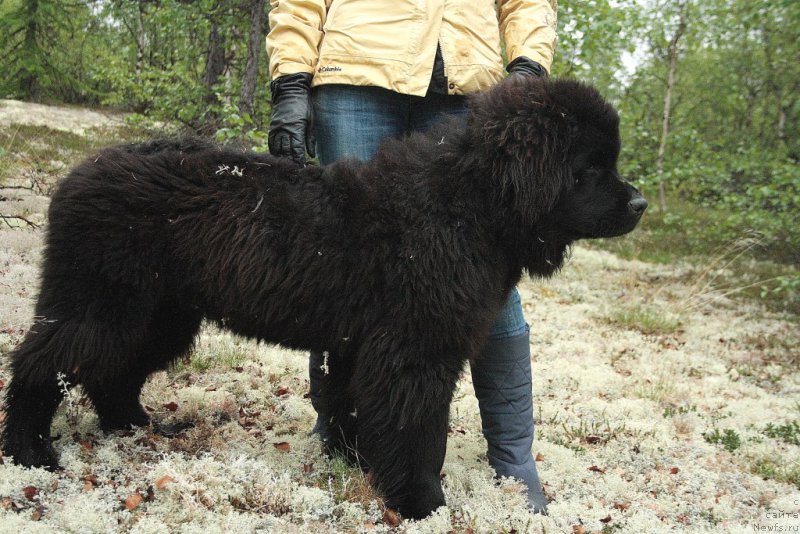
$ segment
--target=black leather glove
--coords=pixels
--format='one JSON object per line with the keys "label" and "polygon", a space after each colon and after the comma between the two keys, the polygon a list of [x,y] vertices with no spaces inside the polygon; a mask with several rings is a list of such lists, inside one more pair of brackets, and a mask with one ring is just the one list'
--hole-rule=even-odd
{"label": "black leather glove", "polygon": [[539,63],[524,56],[519,56],[507,65],[506,69],[509,73],[509,75],[518,76],[525,76],[532,75],[538,77],[547,78],[548,74],[545,68]]}
{"label": "black leather glove", "polygon": [[311,157],[315,156],[314,139],[312,117],[312,108],[310,98],[310,87],[312,75],[307,72],[281,76],[272,81],[270,85],[272,96],[272,116],[268,136],[268,145],[270,153],[277,156],[290,157],[295,161],[302,164],[306,162],[306,151]]}

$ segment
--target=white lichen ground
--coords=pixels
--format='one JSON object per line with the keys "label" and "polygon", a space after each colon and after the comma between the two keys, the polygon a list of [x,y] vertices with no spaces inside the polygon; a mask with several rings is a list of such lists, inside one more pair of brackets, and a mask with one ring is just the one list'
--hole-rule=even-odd
{"label": "white lichen ground", "polygon": [[[605,252],[579,247],[559,277],[547,283],[525,281],[520,287],[531,332],[537,431],[534,452],[550,503],[550,517],[533,516],[526,509],[517,483],[495,483],[485,457],[476,400],[466,373],[451,411],[451,429],[443,480],[449,506],[428,519],[394,526],[357,471],[323,457],[315,438],[307,435],[315,418],[307,394],[307,360],[303,354],[245,341],[209,327],[204,329],[192,360],[150,378],[142,399],[157,421],[195,421],[195,427],[168,439],[146,429],[104,436],[90,407],[75,389],[61,406],[52,429],[65,471],[57,474],[15,467],[6,457],[0,466],[0,532],[133,532],[138,533],[203,532],[623,532],[753,532],[762,527],[800,532],[800,492],[796,486],[775,480],[798,480],[800,447],[764,433],[768,424],[783,425],[800,420],[797,324],[764,311],[757,303],[719,299],[711,301],[702,266],[664,266],[624,260]],[[41,250],[42,230],[0,228],[0,385],[10,382],[7,353],[21,340],[32,315]],[[42,221],[47,199],[24,190],[0,189],[0,213],[13,213],[23,206],[29,220]],[[619,321],[621,310],[670,319],[666,327],[645,336],[636,321]],[[715,432],[740,438],[731,450],[704,437]]]}

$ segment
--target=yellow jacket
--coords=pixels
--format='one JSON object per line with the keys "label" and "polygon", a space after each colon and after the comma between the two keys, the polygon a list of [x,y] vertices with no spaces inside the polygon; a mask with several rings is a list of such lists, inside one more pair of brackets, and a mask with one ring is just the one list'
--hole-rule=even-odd
{"label": "yellow jacket", "polygon": [[539,63],[549,71],[556,42],[556,0],[372,0],[270,0],[272,8],[269,14],[270,29],[267,39],[271,78],[302,72],[314,74],[312,85],[339,84],[380,86],[403,94],[424,96],[430,82],[437,42],[441,47],[450,94],[463,94],[487,89],[504,76],[500,48],[500,33],[504,37],[509,62],[520,56],[525,56]]}

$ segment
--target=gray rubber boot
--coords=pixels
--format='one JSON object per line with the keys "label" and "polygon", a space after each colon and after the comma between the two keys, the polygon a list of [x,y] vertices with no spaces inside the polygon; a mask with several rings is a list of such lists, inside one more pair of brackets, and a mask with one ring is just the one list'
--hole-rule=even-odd
{"label": "gray rubber boot", "polygon": [[543,492],[532,451],[534,432],[529,334],[525,333],[514,337],[489,340],[483,351],[471,365],[474,388],[479,404],[484,435],[487,441],[489,462],[499,476],[514,477],[526,484],[529,507],[536,513],[547,514],[547,500]]}

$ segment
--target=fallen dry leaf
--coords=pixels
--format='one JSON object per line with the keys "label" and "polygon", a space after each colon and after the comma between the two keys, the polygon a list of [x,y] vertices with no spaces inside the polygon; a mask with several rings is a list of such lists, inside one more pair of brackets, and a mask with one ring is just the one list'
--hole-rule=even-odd
{"label": "fallen dry leaf", "polygon": [[290,446],[288,442],[281,442],[279,443],[274,443],[273,445],[275,448],[284,452],[289,452],[290,450]]}
{"label": "fallen dry leaf", "polygon": [[142,503],[143,499],[141,495],[136,492],[128,497],[125,501],[125,506],[127,510],[131,511],[135,509]]}
{"label": "fallen dry leaf", "polygon": [[83,489],[84,492],[90,492],[99,484],[96,475],[87,475],[83,477],[84,482]]}
{"label": "fallen dry leaf", "polygon": [[573,524],[572,529],[573,534],[585,534],[585,528],[581,525],[574,525]]}
{"label": "fallen dry leaf", "polygon": [[0,499],[0,505],[3,509],[8,510],[12,510],[16,512],[23,509],[24,506],[14,501],[9,497],[5,496]]}
{"label": "fallen dry leaf", "polygon": [[173,401],[162,405],[163,408],[169,411],[175,412],[179,406]]}
{"label": "fallen dry leaf", "polygon": [[588,470],[602,474],[606,473],[605,472],[605,470],[595,465],[589,467]]}
{"label": "fallen dry leaf", "polygon": [[165,476],[160,477],[156,480],[154,484],[157,489],[162,490],[171,482],[177,482],[174,478],[168,475],[163,475]]}
{"label": "fallen dry leaf", "polygon": [[42,506],[38,506],[33,512],[31,516],[31,520],[34,521],[38,521],[42,518],[46,511],[46,509]]}
{"label": "fallen dry leaf", "polygon": [[630,503],[613,503],[613,508],[623,512],[627,510],[630,506]]}
{"label": "fallen dry leaf", "polygon": [[384,511],[383,518],[383,522],[388,525],[392,527],[396,527],[400,524],[401,520],[398,514],[394,511],[388,508]]}
{"label": "fallen dry leaf", "polygon": [[610,515],[609,515],[605,517],[600,519],[599,521],[603,523],[609,523],[612,519]]}
{"label": "fallen dry leaf", "polygon": [[39,491],[35,486],[28,486],[24,488],[23,489],[23,493],[27,500],[30,501],[34,500],[34,498],[38,495]]}
{"label": "fallen dry leaf", "polygon": [[675,474],[679,473],[680,469],[678,467],[674,467],[670,469],[670,473],[674,475]]}
{"label": "fallen dry leaf", "polygon": [[537,453],[535,457],[535,461],[538,462],[543,461],[544,458],[542,454],[541,453]]}

